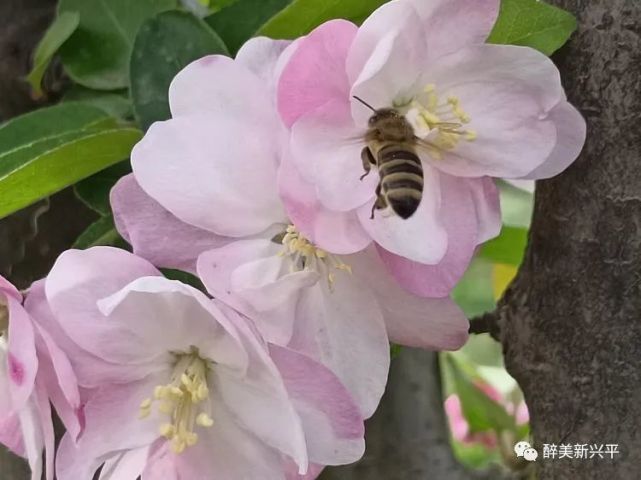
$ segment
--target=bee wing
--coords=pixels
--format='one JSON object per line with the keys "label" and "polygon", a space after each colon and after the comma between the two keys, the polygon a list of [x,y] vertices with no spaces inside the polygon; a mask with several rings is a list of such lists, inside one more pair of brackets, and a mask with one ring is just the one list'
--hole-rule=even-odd
{"label": "bee wing", "polygon": [[428,156],[433,159],[437,160],[442,157],[442,149],[433,143],[428,140],[422,139],[417,137],[416,140],[415,147],[418,153],[422,153]]}

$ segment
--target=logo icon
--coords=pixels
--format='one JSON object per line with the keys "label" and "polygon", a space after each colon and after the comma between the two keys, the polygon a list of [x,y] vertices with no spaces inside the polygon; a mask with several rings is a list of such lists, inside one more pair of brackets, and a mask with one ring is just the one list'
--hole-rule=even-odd
{"label": "logo icon", "polygon": [[517,456],[518,457],[522,457],[526,460],[530,462],[536,461],[538,454],[537,450],[531,447],[529,443],[525,441],[520,441],[514,446],[514,450]]}

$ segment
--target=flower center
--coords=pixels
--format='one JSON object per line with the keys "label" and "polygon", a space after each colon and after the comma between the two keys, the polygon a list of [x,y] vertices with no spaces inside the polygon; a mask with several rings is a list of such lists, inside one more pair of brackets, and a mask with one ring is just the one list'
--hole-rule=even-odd
{"label": "flower center", "polygon": [[461,108],[459,97],[449,96],[444,99],[440,97],[434,84],[428,84],[419,95],[415,96],[406,107],[406,117],[413,127],[417,136],[425,140],[426,145],[435,159],[441,159],[443,151],[452,150],[462,141],[473,141],[478,137],[474,130],[464,128],[471,120],[470,116]]}
{"label": "flower center", "polygon": [[214,423],[210,415],[209,398],[209,390],[207,384],[207,375],[209,368],[209,362],[201,358],[196,348],[187,354],[178,354],[170,382],[165,385],[155,386],[153,398],[147,398],[140,404],[140,419],[150,416],[154,404],[158,405],[158,411],[167,416],[168,421],[160,426],[160,434],[171,442],[172,450],[177,454],[183,452],[187,447],[195,445],[199,437],[195,431],[196,425],[203,427],[211,427]]}
{"label": "flower center", "polygon": [[282,242],[284,249],[281,253],[282,256],[289,256],[292,260],[291,271],[311,270],[316,271],[326,276],[331,290],[336,281],[335,270],[344,271],[351,274],[351,267],[343,262],[335,256],[317,247],[299,233],[295,226],[291,225],[287,228],[282,238]]}

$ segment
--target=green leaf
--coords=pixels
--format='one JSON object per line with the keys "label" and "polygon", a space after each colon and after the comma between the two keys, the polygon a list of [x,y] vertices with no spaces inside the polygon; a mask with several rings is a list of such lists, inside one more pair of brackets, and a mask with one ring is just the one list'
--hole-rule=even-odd
{"label": "green leaf", "polygon": [[115,227],[113,216],[109,215],[100,218],[86,229],[76,240],[72,247],[76,249],[86,249],[97,246],[110,246],[125,247],[126,243],[120,236]]}
{"label": "green leaf", "polygon": [[503,181],[499,181],[498,185],[500,193],[500,199],[503,224],[516,227],[529,228],[534,207],[534,195],[527,191],[515,187]]}
{"label": "green leaf", "polygon": [[463,367],[460,360],[451,355],[445,355],[446,366],[450,373],[455,391],[459,397],[464,415],[472,432],[494,430],[498,432],[505,430],[514,431],[516,427],[514,418],[506,412],[505,408],[490,398],[474,384],[472,380],[480,378],[475,373],[473,365],[468,364]]}
{"label": "green leaf", "polygon": [[77,12],[80,16],[80,24],[78,28],[60,50],[62,60],[68,74],[76,82],[87,87],[102,90],[109,90],[127,87],[129,62],[134,40],[140,26],[148,18],[160,12],[177,7],[177,0],[60,0],[58,8],[59,15],[68,12]]}
{"label": "green leaf", "polygon": [[99,108],[111,116],[125,120],[133,119],[133,110],[127,90],[113,91],[104,91],[88,89],[79,85],[74,85],[66,91],[62,99],[63,102],[73,101],[93,106]]}
{"label": "green leaf", "polygon": [[131,172],[131,167],[129,161],[123,161],[92,176],[78,183],[74,186],[75,192],[77,197],[90,208],[103,216],[111,214],[111,208],[109,198],[110,191],[117,181],[123,176]]}
{"label": "green leaf", "polygon": [[495,26],[488,39],[489,43],[528,46],[536,49],[549,56],[565,44],[577,26],[576,20],[572,14],[564,10],[537,0],[502,0],[499,17]]}
{"label": "green leaf", "polygon": [[205,20],[222,38],[232,54],[235,54],[246,41],[255,35],[259,28],[280,11],[292,2],[292,0],[239,0],[232,5],[222,9],[218,12],[206,17]]}
{"label": "green leaf", "polygon": [[485,243],[482,247],[480,254],[481,256],[494,262],[518,266],[520,265],[524,255],[527,242],[528,230],[523,228],[504,226],[499,236]]}
{"label": "green leaf", "polygon": [[494,463],[500,463],[501,459],[498,449],[491,450],[484,445],[477,443],[465,444],[453,440],[452,444],[455,457],[468,468],[477,469],[483,469],[488,467]]}
{"label": "green leaf", "polygon": [[454,289],[452,295],[454,299],[468,317],[472,318],[494,309],[496,305],[494,298],[492,282],[492,263],[482,258],[475,258],[464,276]]}
{"label": "green leaf", "polygon": [[365,19],[375,10],[388,0],[326,0],[322,1],[314,0],[294,0],[290,5],[272,18],[259,30],[259,34],[278,39],[292,39],[307,34],[322,23],[332,19],[341,18],[360,23]]}
{"label": "green leaf", "polygon": [[79,181],[128,157],[133,146],[142,137],[142,132],[133,128],[119,125],[102,111],[93,107],[80,104],[68,103],[37,111],[14,119],[0,126],[0,218]]}
{"label": "green leaf", "polygon": [[193,61],[209,54],[227,54],[226,47],[218,35],[201,20],[188,13],[173,11],[160,14],[144,23],[136,39],[131,60],[131,92],[136,116],[144,129],[148,128],[153,122],[169,118],[168,91],[171,81],[179,71]]}
{"label": "green leaf", "polygon": [[34,53],[33,69],[27,77],[27,79],[36,97],[41,97],[43,93],[41,85],[44,74],[51,60],[57,51],[78,27],[80,18],[78,12],[64,12],[55,19],[38,44]]}

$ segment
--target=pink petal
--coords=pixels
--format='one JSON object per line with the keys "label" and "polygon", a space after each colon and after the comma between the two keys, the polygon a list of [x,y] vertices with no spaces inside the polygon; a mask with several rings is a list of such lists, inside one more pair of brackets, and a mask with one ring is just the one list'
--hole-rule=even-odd
{"label": "pink petal", "polygon": [[374,219],[370,219],[374,199],[358,209],[358,213],[362,226],[381,247],[397,255],[422,264],[437,264],[441,262],[448,248],[448,237],[444,223],[446,215],[440,213],[446,211],[441,204],[441,184],[443,175],[436,170],[424,164],[424,189],[421,203],[413,216],[406,220],[387,210],[374,211]]}
{"label": "pink petal", "polygon": [[261,333],[268,341],[283,345],[289,342],[295,320],[295,309],[302,290],[316,283],[319,277],[314,271],[289,272],[289,265],[280,254],[284,247],[269,240],[248,240],[235,242],[224,247],[206,252],[199,258],[198,265],[199,275],[210,293],[216,298],[226,303],[253,320]]}
{"label": "pink petal", "polygon": [[252,98],[242,98],[246,109],[238,114],[232,111],[182,117],[154,124],[141,142],[137,144],[132,153],[132,165],[136,179],[143,190],[183,222],[225,236],[238,237],[260,233],[275,223],[283,222],[285,217],[276,187],[276,176],[280,145],[277,141],[280,131],[276,114],[267,120],[253,111]]}
{"label": "pink petal", "polygon": [[121,235],[132,245],[134,253],[160,267],[177,269],[194,272],[197,256],[204,251],[224,245],[229,239],[198,228],[181,221],[144,192],[137,183],[133,175],[126,175],[111,189],[110,200],[113,209],[116,226]]}
{"label": "pink petal", "polygon": [[345,69],[345,62],[349,48],[358,29],[354,24],[344,20],[332,20],[320,26],[299,42],[281,76],[278,88],[278,110],[287,127],[291,127],[298,119],[331,101],[348,101],[349,85]]}
{"label": "pink petal", "polygon": [[361,458],[365,450],[363,417],[350,394],[332,372],[310,358],[285,348],[271,345],[270,354],[281,374],[288,392],[301,415],[310,461],[325,465],[340,465],[354,462]]}
{"label": "pink petal", "polygon": [[[82,349],[69,338],[51,311],[45,295],[45,281],[41,280],[34,283],[30,288],[26,298],[25,307],[38,326],[46,330],[56,343],[74,363],[73,368],[79,384],[87,388],[93,388],[105,384],[126,382],[132,380],[138,380],[148,374],[147,366],[135,366],[131,365],[124,371],[120,365],[107,362]],[[51,399],[61,415],[64,423],[74,437],[77,433],[74,429],[73,422],[69,418],[67,410],[62,408],[63,403],[70,401],[64,396],[70,394],[65,385],[65,394],[52,386],[50,390]],[[47,373],[44,378],[53,378],[54,375]],[[43,362],[44,368],[47,368],[47,363]],[[60,383],[67,380],[58,379]],[[73,394],[68,397],[73,399]]]}
{"label": "pink petal", "polygon": [[351,264],[356,279],[371,289],[382,309],[390,341],[401,345],[438,350],[458,350],[467,340],[468,336],[469,322],[459,307],[449,298],[424,298],[410,293],[403,289],[386,270],[374,248],[360,254],[351,256],[346,260]]}
{"label": "pink petal", "polygon": [[494,180],[489,177],[461,179],[460,180],[466,182],[472,195],[474,204],[476,209],[476,214],[478,225],[477,244],[481,244],[499,235],[502,227],[502,223],[499,192]]}
{"label": "pink petal", "polygon": [[303,179],[299,171],[290,159],[285,159],[281,164],[278,178],[280,193],[289,218],[300,232],[311,242],[317,246],[332,253],[341,254],[353,253],[364,249],[371,243],[371,239],[362,227],[355,212],[341,212],[327,209],[319,202],[314,186]]}
{"label": "pink petal", "polygon": [[585,120],[579,112],[570,104],[563,100],[550,112],[549,117],[554,123],[557,129],[557,142],[554,148],[545,162],[529,173],[523,178],[532,179],[543,179],[552,177],[557,175],[566,169],[580,154],[585,142],[586,134],[586,124]]}
{"label": "pink petal", "polygon": [[445,401],[445,409],[453,438],[460,442],[465,442],[469,433],[469,426],[463,414],[462,408],[459,397],[454,394],[448,397]]}
{"label": "pink petal", "polygon": [[[409,292],[422,297],[444,297],[448,295],[466,271],[474,254],[478,241],[479,221],[477,215],[477,209],[471,192],[467,183],[458,178],[447,175],[441,173],[441,205],[438,215],[447,234],[447,251],[438,264],[432,265],[415,262],[405,256],[401,256],[386,250],[382,244],[378,248],[381,259],[398,282]],[[413,235],[408,237],[416,241],[417,236]]]}
{"label": "pink petal", "polygon": [[149,451],[149,447],[145,447],[123,452],[105,462],[100,475],[99,480],[109,480],[136,479],[141,475],[147,463]]}
{"label": "pink petal", "polygon": [[396,1],[384,4],[370,15],[361,26],[350,48],[346,62],[346,68],[351,85],[355,83],[367,64],[375,54],[375,51],[385,37],[391,38],[406,35],[408,40],[413,37],[422,39],[417,43],[408,41],[407,45],[413,50],[422,45],[423,54],[427,54],[424,36],[424,29],[418,17],[418,13],[413,2],[405,1],[401,2]]}
{"label": "pink petal", "polygon": [[[247,327],[243,328],[243,320],[229,308],[224,311],[232,321],[237,316],[235,323],[238,327],[250,359],[249,366],[245,375],[241,376],[228,368],[214,368],[211,372],[212,389],[216,394],[213,404],[223,406],[239,424],[271,447],[294,459],[303,474],[307,470],[308,458],[305,436],[301,420],[293,405],[276,365],[270,357],[265,345]],[[215,423],[217,418],[213,416]]]}
{"label": "pink petal", "polygon": [[[198,443],[179,455],[170,454],[178,473],[177,478],[188,480],[210,479],[214,474],[216,479],[225,480],[255,479],[284,480],[284,476],[280,453],[263,442],[242,426],[224,404],[216,403],[213,410],[214,426],[202,432]],[[150,477],[149,480],[166,479],[162,477]],[[279,427],[274,426],[276,432]]]}
{"label": "pink petal", "polygon": [[31,471],[31,480],[41,480],[43,468],[43,457],[45,440],[43,428],[48,428],[43,422],[42,413],[40,410],[40,404],[37,400],[37,393],[31,397],[18,412],[19,419],[25,452]]}
{"label": "pink petal", "polygon": [[125,251],[109,247],[95,247],[84,251],[70,250],[64,253],[59,257],[46,280],[45,289],[50,307],[66,334],[80,347],[108,361],[114,345],[104,339],[117,337],[121,339],[126,331],[125,326],[108,321],[98,309],[97,301],[113,294],[138,277],[157,276],[161,274],[148,262]]}
{"label": "pink petal", "polygon": [[[425,37],[425,31],[415,10],[408,2],[393,2],[387,5],[401,17],[402,28],[396,29],[392,28],[375,46],[357,77],[354,79],[351,94],[360,98],[375,108],[393,107],[396,103],[404,103],[413,96],[416,87],[416,83],[423,73],[426,62],[428,48]],[[372,112],[358,102],[352,101],[352,115],[357,125],[366,126]],[[385,7],[379,10],[379,15],[385,15]],[[380,21],[387,22],[386,18]]]}
{"label": "pink petal", "polygon": [[262,80],[268,92],[276,92],[279,73],[279,64],[285,51],[292,43],[290,40],[275,40],[265,37],[254,37],[247,41],[240,49],[236,55],[235,61],[249,70]]}
{"label": "pink petal", "polygon": [[502,177],[516,177],[525,175],[545,161],[556,144],[556,128],[548,113],[563,96],[558,70],[546,56],[530,48],[500,45],[481,45],[467,48],[441,58],[432,66],[423,83],[435,84],[438,95],[443,99],[452,96],[458,97],[461,107],[472,120],[464,128],[476,131],[477,137],[474,141],[461,140],[453,151],[445,152],[442,159],[432,159],[432,165],[452,175],[471,177],[489,176]]}
{"label": "pink petal", "polygon": [[[54,476],[55,437],[52,417],[51,412],[51,407],[47,393],[43,385],[37,384],[35,388],[35,400],[38,417],[39,428],[41,429],[43,442],[45,453],[45,464],[46,480],[53,480]],[[32,471],[32,476],[33,480],[41,480],[41,476]],[[41,461],[41,453],[36,461]]]}
{"label": "pink petal", "polygon": [[17,455],[24,458],[26,454],[22,436],[22,432],[18,415],[14,413],[14,414],[1,420],[0,421],[0,443],[6,447],[12,452]]}
{"label": "pink petal", "polygon": [[[334,272],[335,280],[331,290],[327,279],[322,279],[315,287],[307,289],[301,297],[297,310],[297,319],[294,336],[288,347],[312,357],[330,369],[343,383],[355,399],[365,418],[370,417],[376,409],[385,388],[389,366],[389,344],[383,317],[376,299],[368,289],[363,288],[361,281],[345,271]],[[343,259],[348,263],[350,256]]]}
{"label": "pink petal", "polygon": [[6,297],[9,313],[7,371],[13,407],[16,410],[21,409],[33,391],[35,378],[38,368],[38,359],[36,353],[34,332],[31,318],[20,303],[13,297]]}
{"label": "pink petal", "polygon": [[409,0],[419,13],[426,31],[429,56],[433,58],[456,51],[466,46],[484,43],[492,30],[499,12],[500,0],[433,0],[429,1],[421,0]]}
{"label": "pink petal", "polygon": [[91,398],[85,407],[86,425],[85,431],[76,444],[68,433],[64,436],[58,449],[56,471],[58,480],[69,480],[90,479],[105,459],[118,452],[149,446],[158,436],[158,419],[153,415],[145,419],[139,419],[139,406],[143,400],[153,395],[153,390],[156,385],[166,384],[169,378],[169,371],[159,375],[149,377],[141,381],[129,383],[125,385],[110,385],[93,392]]}
{"label": "pink petal", "polygon": [[285,460],[285,480],[316,480],[323,471],[326,466],[320,465],[310,464],[308,471],[305,475],[299,475],[297,466],[290,460],[286,458]]}
{"label": "pink petal", "polygon": [[364,172],[361,159],[361,152],[365,145],[361,139],[365,132],[355,128],[349,112],[349,104],[343,101],[332,101],[302,118],[293,126],[291,134],[291,151],[293,160],[302,177],[316,186],[319,201],[329,209],[343,212],[353,210],[373,198],[378,179],[375,172],[360,180]]}
{"label": "pink petal", "polygon": [[112,333],[109,341],[101,355],[116,363],[129,363],[140,364],[149,362],[150,372],[173,363],[173,352],[188,352],[194,346],[207,358],[241,372],[247,368],[247,358],[233,326],[208,297],[190,286],[161,277],[146,277],[135,280],[113,295],[98,301],[98,307],[105,316],[107,321],[122,328]]}
{"label": "pink petal", "polygon": [[22,297],[21,293],[17,289],[17,288],[6,279],[0,275],[0,293],[10,296],[14,298],[21,303]]}
{"label": "pink petal", "polygon": [[[173,118],[211,113],[217,115],[223,114],[232,115],[236,113],[249,112],[256,117],[256,123],[260,124],[273,119],[273,107],[267,84],[246,66],[227,57],[220,55],[210,55],[195,61],[182,70],[172,81],[169,91],[169,100]],[[215,125],[209,128],[216,129]]]}

